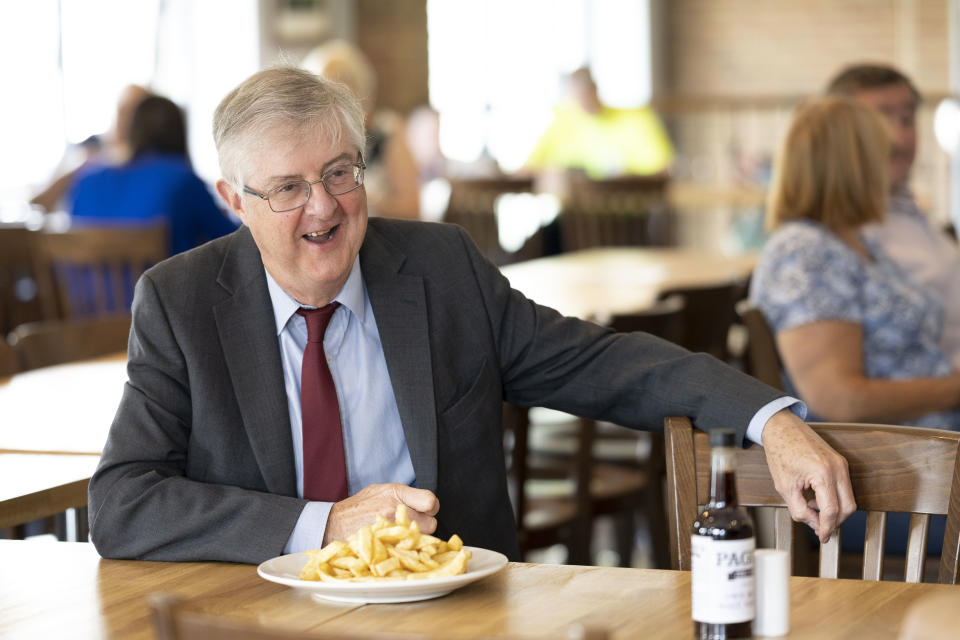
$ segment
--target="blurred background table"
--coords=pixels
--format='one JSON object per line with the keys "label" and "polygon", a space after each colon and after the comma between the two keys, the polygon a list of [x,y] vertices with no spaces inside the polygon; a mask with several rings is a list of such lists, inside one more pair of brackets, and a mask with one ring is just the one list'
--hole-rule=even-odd
{"label": "blurred background table", "polygon": [[[675,638],[691,636],[689,572],[510,563],[503,571],[438,599],[405,604],[363,605],[316,601],[297,590],[260,579],[254,566],[223,563],[171,563],[101,560],[89,544],[0,541],[0,565],[4,568],[0,582],[0,637],[29,638],[60,636],[66,628],[75,640],[107,638],[152,639],[147,596],[158,591],[185,597],[189,610],[273,629],[349,634],[389,633],[423,638],[528,637],[534,638],[565,637],[566,628],[575,623],[606,629],[612,638]],[[896,638],[908,608],[921,597],[955,593],[955,586],[791,577],[791,632],[786,638]]]}
{"label": "blurred background table", "polygon": [[4,417],[0,423],[0,452],[12,452],[100,454],[122,394],[126,377],[126,355],[122,353],[114,355],[71,364],[46,367],[22,373],[0,380],[0,414]]}
{"label": "blurred background table", "polygon": [[748,278],[759,255],[754,252],[731,256],[689,249],[653,247],[608,247],[566,253],[504,266],[500,269],[514,287],[538,303],[555,308],[563,314],[588,319],[603,319],[618,313],[629,313],[650,307],[662,292],[673,289],[714,285]]}
{"label": "blurred background table", "polygon": [[83,455],[27,454],[0,453],[0,529],[17,526],[38,519],[56,515],[70,509],[78,509],[80,517],[75,537],[80,540],[85,540],[87,535],[85,514],[81,508],[87,504],[87,486],[99,460],[99,456]]}

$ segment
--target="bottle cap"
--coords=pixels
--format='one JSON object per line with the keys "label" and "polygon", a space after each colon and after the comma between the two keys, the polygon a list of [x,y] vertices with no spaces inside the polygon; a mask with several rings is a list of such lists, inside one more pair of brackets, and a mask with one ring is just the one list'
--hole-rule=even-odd
{"label": "bottle cap", "polygon": [[719,429],[710,431],[710,443],[712,447],[733,447],[737,446],[737,436],[735,431],[731,429]]}
{"label": "bottle cap", "polygon": [[767,637],[785,636],[789,631],[789,618],[790,606],[789,587],[790,565],[788,552],[774,549],[757,549],[754,554],[754,567],[756,579],[755,598],[756,609],[753,630],[754,636]]}

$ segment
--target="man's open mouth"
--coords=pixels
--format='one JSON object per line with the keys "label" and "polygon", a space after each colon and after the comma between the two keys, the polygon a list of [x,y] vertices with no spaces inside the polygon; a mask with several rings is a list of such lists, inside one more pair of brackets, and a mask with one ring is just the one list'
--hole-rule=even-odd
{"label": "man's open mouth", "polygon": [[325,231],[317,231],[306,234],[303,237],[311,242],[320,243],[324,243],[330,241],[335,235],[340,225],[336,225]]}

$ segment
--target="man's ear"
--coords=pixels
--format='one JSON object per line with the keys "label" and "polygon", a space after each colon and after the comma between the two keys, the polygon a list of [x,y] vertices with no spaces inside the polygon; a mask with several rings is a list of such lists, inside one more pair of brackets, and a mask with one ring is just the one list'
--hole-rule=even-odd
{"label": "man's ear", "polygon": [[227,181],[221,179],[216,182],[216,189],[221,198],[230,209],[241,221],[245,223],[245,212],[243,208],[243,202],[242,195],[235,190]]}

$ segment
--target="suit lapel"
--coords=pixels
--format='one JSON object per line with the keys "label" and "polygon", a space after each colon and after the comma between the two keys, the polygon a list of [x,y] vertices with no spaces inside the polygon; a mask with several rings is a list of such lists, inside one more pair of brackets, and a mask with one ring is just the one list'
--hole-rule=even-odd
{"label": "suit lapel", "polygon": [[417,480],[418,487],[435,491],[437,482],[437,426],[426,301],[422,277],[399,272],[406,255],[389,242],[370,224],[360,255],[362,272],[375,317],[395,397]]}
{"label": "suit lapel", "polygon": [[225,359],[246,432],[268,491],[282,495],[296,496],[296,481],[288,409],[275,322],[260,255],[248,229],[242,228],[235,235],[225,256],[217,281],[231,295],[214,306],[214,314]]}

